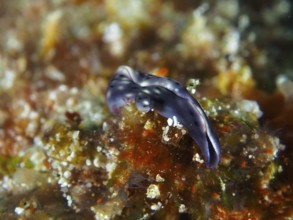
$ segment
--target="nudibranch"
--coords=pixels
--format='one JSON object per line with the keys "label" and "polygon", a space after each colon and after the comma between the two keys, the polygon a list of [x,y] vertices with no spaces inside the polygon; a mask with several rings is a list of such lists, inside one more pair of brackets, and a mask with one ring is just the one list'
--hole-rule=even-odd
{"label": "nudibranch", "polygon": [[130,102],[134,102],[139,111],[146,112],[153,110],[159,114],[167,118],[171,118],[176,117],[179,123],[182,124],[200,148],[207,167],[214,168],[219,164],[221,151],[219,140],[212,127],[209,120],[200,105],[188,91],[176,81],[165,77],[160,77],[134,70],[127,66],[120,66],[117,70],[114,76],[110,82],[107,91],[107,103],[109,108],[112,113],[118,115],[120,108]]}

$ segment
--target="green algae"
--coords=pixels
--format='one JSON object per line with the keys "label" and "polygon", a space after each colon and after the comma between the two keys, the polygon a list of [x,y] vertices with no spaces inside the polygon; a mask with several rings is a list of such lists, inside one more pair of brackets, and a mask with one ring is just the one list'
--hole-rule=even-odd
{"label": "green algae", "polygon": [[34,165],[32,161],[22,156],[6,156],[0,155],[0,176],[6,176],[4,175],[10,176],[14,174],[17,169],[19,169],[19,167],[31,169],[35,168],[34,167]]}

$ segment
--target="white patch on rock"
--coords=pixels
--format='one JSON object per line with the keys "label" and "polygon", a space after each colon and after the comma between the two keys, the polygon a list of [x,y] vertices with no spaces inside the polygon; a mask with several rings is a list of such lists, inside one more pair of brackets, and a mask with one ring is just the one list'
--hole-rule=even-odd
{"label": "white patch on rock", "polygon": [[258,118],[260,118],[263,114],[263,113],[260,109],[258,103],[256,101],[248,100],[241,100],[241,101],[237,103],[237,107],[242,111],[252,113]]}
{"label": "white patch on rock", "polygon": [[152,199],[160,198],[159,197],[160,195],[160,191],[158,185],[152,184],[151,183],[147,189],[147,193],[146,191],[147,198]]}
{"label": "white patch on rock", "polygon": [[195,161],[196,161],[202,164],[204,163],[204,160],[199,157],[201,156],[197,153],[193,156],[192,160]]}

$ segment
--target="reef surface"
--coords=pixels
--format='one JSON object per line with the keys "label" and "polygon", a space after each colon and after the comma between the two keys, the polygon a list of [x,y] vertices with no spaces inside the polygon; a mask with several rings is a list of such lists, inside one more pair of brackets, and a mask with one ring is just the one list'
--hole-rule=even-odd
{"label": "reef surface", "polygon": [[[7,1],[1,0],[0,8],[0,219],[290,219],[293,215],[292,171],[293,167],[293,64],[292,2],[286,0],[244,1],[225,0],[221,1],[164,1],[70,0]],[[210,169],[205,166],[201,152],[186,130],[172,118],[165,118],[153,111],[139,112],[133,102],[120,109],[121,118],[117,118],[110,113],[106,103],[106,88],[116,69],[121,64],[159,76],[166,76],[179,81],[202,106],[219,138],[221,146],[221,159],[217,168]]]}

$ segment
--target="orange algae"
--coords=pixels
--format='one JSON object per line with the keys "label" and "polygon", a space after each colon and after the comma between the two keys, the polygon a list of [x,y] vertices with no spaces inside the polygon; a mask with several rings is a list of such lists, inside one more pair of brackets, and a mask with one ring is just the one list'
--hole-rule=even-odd
{"label": "orange algae", "polygon": [[[126,217],[135,213],[139,216],[150,214],[158,217],[169,216],[168,210],[172,210],[173,216],[180,216],[184,215],[190,218],[196,218],[200,216],[208,216],[212,218],[234,219],[238,217],[243,220],[247,215],[257,219],[261,208],[260,204],[264,199],[265,195],[257,193],[257,188],[259,184],[259,179],[265,180],[264,184],[268,186],[279,171],[271,168],[279,166],[274,162],[275,153],[282,148],[277,139],[258,129],[258,123],[255,118],[243,113],[239,115],[232,112],[242,110],[227,104],[218,101],[200,100],[212,117],[212,122],[217,121],[215,127],[222,144],[222,161],[217,169],[206,169],[205,165],[200,161],[200,153],[188,134],[182,133],[182,128],[169,127],[168,136],[169,140],[164,140],[164,130],[167,126],[167,120],[154,112],[144,113],[138,112],[133,104],[121,109],[121,117],[116,135],[116,143],[120,151],[118,156],[119,162],[114,172],[111,185],[122,188],[128,196],[127,201],[131,204],[136,204],[136,210],[125,208],[122,216]],[[146,199],[137,203],[137,200],[147,193],[147,189],[153,184],[157,185],[160,193],[154,201]],[[212,111],[216,102],[220,107],[217,113]],[[145,211],[146,207],[153,207],[156,211]],[[158,182],[157,175],[161,176]],[[249,207],[254,207],[250,212]],[[254,198],[253,202],[248,200]]]}
{"label": "orange algae", "polygon": [[156,69],[153,73],[155,75],[161,77],[167,77],[169,73],[169,72],[168,68],[160,68]]}
{"label": "orange algae", "polygon": [[[264,204],[266,210],[273,204],[277,209],[269,212],[275,214],[281,211],[285,216],[289,209],[278,206],[278,203],[291,201],[282,199],[282,195],[290,195],[290,188],[283,188],[276,192],[271,186],[274,182],[276,176],[282,170],[275,158],[282,147],[276,138],[259,128],[256,118],[238,108],[236,104],[200,98],[200,102],[209,116],[222,144],[222,161],[218,168],[212,170],[206,169],[197,146],[182,128],[168,126],[167,120],[154,112],[144,113],[138,112],[134,105],[127,106],[121,110],[121,118],[104,122],[103,129],[99,127],[84,127],[82,117],[78,111],[64,112],[65,124],[56,124],[45,136],[47,162],[47,167],[53,170],[64,197],[70,207],[77,212],[81,212],[87,215],[93,214],[98,215],[113,207],[117,208],[116,214],[118,219],[133,216],[140,218],[146,214],[155,218],[178,217],[194,218],[203,217],[218,218],[226,216],[232,219],[237,217],[248,216],[248,210],[253,210],[252,217],[262,215],[261,209]],[[158,191],[156,195],[149,193],[151,186],[155,186]],[[248,198],[255,198],[251,202]],[[220,211],[215,208],[220,206]]]}
{"label": "orange algae", "polygon": [[213,210],[213,211],[217,217],[217,219],[224,220],[246,220],[248,219],[253,220],[257,220],[261,218],[258,213],[251,209],[252,210],[231,211],[219,206],[216,206]]}
{"label": "orange algae", "polygon": [[[167,148],[163,144],[158,141],[158,135],[160,134],[152,133],[145,137],[141,135],[143,132],[144,128],[140,129],[136,129],[135,132],[133,130],[133,134],[122,134],[125,138],[124,142],[126,146],[121,153],[119,157],[122,161],[125,160],[129,162],[134,168],[139,170],[147,168],[149,172],[153,173],[158,170],[166,170],[170,169],[170,163],[169,165],[170,157],[169,152]],[[151,139],[155,140],[157,141],[146,141]]]}

